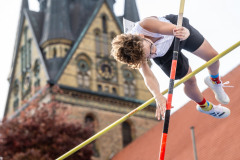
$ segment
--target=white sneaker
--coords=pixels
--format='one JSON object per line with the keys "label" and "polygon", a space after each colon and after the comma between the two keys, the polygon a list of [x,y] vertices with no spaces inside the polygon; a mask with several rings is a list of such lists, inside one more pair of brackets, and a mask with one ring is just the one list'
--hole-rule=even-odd
{"label": "white sneaker", "polygon": [[213,106],[211,110],[207,111],[202,110],[202,109],[198,104],[197,106],[197,110],[203,113],[208,114],[216,118],[220,118],[219,119],[228,117],[230,114],[230,110],[227,108],[223,106],[219,105],[213,105],[212,103],[212,107]]}
{"label": "white sneaker", "polygon": [[230,101],[230,100],[228,96],[225,92],[223,88],[224,87],[233,87],[231,86],[226,86],[223,84],[228,84],[229,82],[222,84],[223,83],[217,84],[216,84],[213,82],[212,81],[210,78],[211,77],[206,77],[204,80],[205,84],[210,88],[212,89],[215,95],[215,97],[220,103],[224,104],[228,104]]}

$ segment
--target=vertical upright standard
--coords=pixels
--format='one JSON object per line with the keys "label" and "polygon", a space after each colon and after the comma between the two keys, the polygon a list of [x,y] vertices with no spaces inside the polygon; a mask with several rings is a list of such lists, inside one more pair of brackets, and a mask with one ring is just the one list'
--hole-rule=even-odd
{"label": "vertical upright standard", "polygon": [[[179,38],[175,38],[174,45],[173,55],[171,69],[169,87],[167,101],[166,107],[165,118],[164,123],[162,136],[160,150],[159,156],[159,160],[164,160],[166,145],[168,130],[169,125],[172,100],[173,93],[174,83],[176,72],[178,56],[180,39]],[[178,17],[177,26],[180,27],[182,26],[183,16],[184,6],[185,0],[181,0],[179,12]]]}
{"label": "vertical upright standard", "polygon": [[192,138],[193,148],[194,156],[194,160],[198,160],[197,153],[196,143],[194,130],[194,126],[192,126],[191,128],[190,126]]}

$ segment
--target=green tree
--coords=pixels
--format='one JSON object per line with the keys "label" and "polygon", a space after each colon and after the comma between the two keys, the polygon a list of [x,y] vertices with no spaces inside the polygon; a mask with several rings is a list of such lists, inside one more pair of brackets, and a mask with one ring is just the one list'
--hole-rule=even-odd
{"label": "green tree", "polygon": [[[84,127],[78,122],[68,121],[67,117],[70,113],[67,107],[56,101],[51,102],[46,104],[41,104],[37,103],[31,104],[28,108],[21,112],[19,116],[11,120],[5,121],[0,125],[0,157],[3,157],[4,160],[49,160],[57,158],[82,142],[91,136],[93,132],[92,127]],[[90,160],[93,153],[92,150],[92,145],[90,144],[69,157],[68,160]]]}

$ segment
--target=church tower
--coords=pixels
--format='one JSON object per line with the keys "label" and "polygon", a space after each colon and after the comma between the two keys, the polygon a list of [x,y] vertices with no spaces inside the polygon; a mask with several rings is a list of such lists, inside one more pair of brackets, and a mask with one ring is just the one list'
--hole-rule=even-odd
{"label": "church tower", "polygon": [[70,23],[69,8],[65,6],[69,6],[69,1],[68,0],[64,0],[60,3],[59,4],[59,0],[50,0],[44,3],[46,3],[46,8],[44,13],[43,22],[43,26],[42,34],[40,42],[40,45],[46,64],[51,79],[55,77],[57,73],[58,69],[62,65],[67,54],[73,42],[74,38],[70,27]]}
{"label": "church tower", "polygon": [[[139,16],[135,0],[125,0],[124,15],[119,17],[114,14],[113,7],[116,0],[39,0],[40,10],[36,12],[29,9],[27,0],[22,0],[22,6],[19,21],[11,72],[9,79],[10,86],[5,111],[5,115],[9,118],[13,118],[23,112],[36,97],[40,98],[40,103],[46,103],[54,99],[72,108],[72,114],[68,120],[77,120],[86,125],[93,125],[96,133],[131,111],[152,97],[150,93],[145,86],[143,78],[137,70],[131,69],[127,66],[119,63],[110,56],[111,44],[112,39],[117,35],[123,33],[122,18],[123,17],[132,21],[139,21]],[[136,138],[143,134],[157,123],[154,116],[155,110],[155,105],[150,105],[145,109],[110,131],[94,142],[94,155],[93,159],[100,160],[109,159]],[[55,85],[59,86],[61,92],[55,92],[51,87]]]}

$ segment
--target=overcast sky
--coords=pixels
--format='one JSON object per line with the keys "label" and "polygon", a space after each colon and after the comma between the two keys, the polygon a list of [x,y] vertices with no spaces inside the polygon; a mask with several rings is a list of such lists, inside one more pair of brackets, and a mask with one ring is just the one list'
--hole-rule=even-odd
{"label": "overcast sky", "polygon": [[[203,34],[205,38],[209,41],[216,50],[220,53],[240,40],[240,0],[185,0],[184,16],[190,19],[190,23]],[[9,85],[7,78],[10,72],[11,65],[16,36],[16,32],[19,19],[21,0],[2,0],[0,3],[0,19],[1,23],[0,30],[0,50],[1,48],[0,60],[0,120],[3,115],[8,93]],[[149,16],[163,16],[167,14],[178,14],[180,0],[136,0],[140,15],[140,19]],[[240,47],[239,47],[220,60],[221,64],[220,73],[223,76],[240,64]],[[188,97],[184,96],[182,85],[174,90],[173,105],[175,108],[172,113],[189,101]],[[162,91],[168,88],[168,83],[169,79],[155,66],[153,69],[159,79],[160,85]],[[205,62],[187,52],[184,52],[189,59],[190,65],[194,71]],[[207,89],[203,82],[204,77],[208,75],[207,69],[199,73],[196,77],[201,90]],[[116,0],[116,3],[114,7],[115,12],[118,16],[123,14],[124,0]],[[29,4],[32,10],[38,10],[38,4],[37,0],[31,0]]]}

